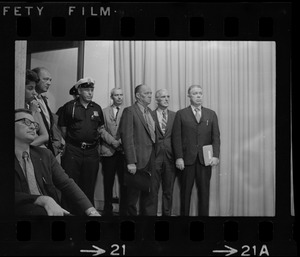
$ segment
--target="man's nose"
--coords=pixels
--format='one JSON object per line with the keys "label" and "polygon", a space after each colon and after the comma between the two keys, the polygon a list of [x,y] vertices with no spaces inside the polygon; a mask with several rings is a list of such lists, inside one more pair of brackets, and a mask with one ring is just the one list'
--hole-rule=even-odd
{"label": "man's nose", "polygon": [[31,123],[29,127],[30,129],[35,130],[36,128],[34,123]]}

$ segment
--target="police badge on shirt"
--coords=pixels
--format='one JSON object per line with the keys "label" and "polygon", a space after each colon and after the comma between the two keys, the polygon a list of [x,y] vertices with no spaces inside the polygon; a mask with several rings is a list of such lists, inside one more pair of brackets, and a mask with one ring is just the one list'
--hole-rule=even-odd
{"label": "police badge on shirt", "polygon": [[93,113],[91,117],[91,120],[98,121],[100,121],[100,119],[98,111],[93,111]]}

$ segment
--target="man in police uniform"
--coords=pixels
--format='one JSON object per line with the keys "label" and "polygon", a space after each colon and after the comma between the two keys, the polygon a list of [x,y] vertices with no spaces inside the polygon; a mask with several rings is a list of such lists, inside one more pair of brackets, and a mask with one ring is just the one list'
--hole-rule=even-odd
{"label": "man in police uniform", "polygon": [[58,124],[61,128],[64,137],[66,142],[66,146],[65,151],[62,157],[61,163],[67,174],[77,183],[93,204],[94,204],[94,192],[95,184],[99,167],[99,158],[98,149],[99,135],[98,131],[104,124],[104,120],[102,110],[99,105],[92,101],[95,81],[91,77],[87,77],[79,80],[75,85],[75,87],[78,91],[79,97],[67,103],[60,114]]}

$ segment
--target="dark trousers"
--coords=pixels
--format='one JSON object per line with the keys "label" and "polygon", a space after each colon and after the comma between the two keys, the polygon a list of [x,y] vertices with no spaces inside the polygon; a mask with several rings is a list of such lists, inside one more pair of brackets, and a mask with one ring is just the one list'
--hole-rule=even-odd
{"label": "dark trousers", "polygon": [[[153,193],[152,186],[150,192],[148,192],[142,191],[133,187],[127,186],[127,214],[130,216],[136,216],[138,215],[137,204],[139,200],[139,215],[146,216],[156,216],[154,203],[153,200]],[[150,159],[148,163],[144,169],[151,173],[151,183],[153,186],[153,170],[155,170],[155,158],[154,147],[150,158]],[[129,172],[127,170],[127,168],[125,172]]]}
{"label": "dark trousers", "polygon": [[153,173],[153,198],[155,209],[155,213],[157,213],[158,205],[158,195],[160,186],[160,182],[162,185],[162,215],[165,216],[169,216],[171,215],[172,207],[172,200],[174,184],[176,176],[176,171],[175,167],[174,162],[169,160],[166,156],[163,157],[161,161],[156,161],[156,168]]}
{"label": "dark trousers", "polygon": [[[65,171],[75,182],[87,196],[94,206],[94,194],[95,184],[99,168],[99,155],[97,147],[90,149],[82,149],[79,147],[74,146],[70,144],[67,144],[63,155],[61,159],[61,164]],[[65,205],[70,206],[64,199],[62,196],[62,201]]]}
{"label": "dark trousers", "polygon": [[126,193],[127,195],[126,187],[124,184],[124,172],[126,168],[124,156],[120,151],[116,151],[113,156],[106,157],[102,157],[102,168],[103,176],[104,194],[104,198],[105,202],[104,207],[104,214],[111,214],[113,209],[112,201],[113,197],[113,187],[115,179],[115,176],[117,173],[120,187],[119,205],[119,209],[120,215],[126,215]]}
{"label": "dark trousers", "polygon": [[194,182],[196,179],[196,183],[198,194],[198,216],[209,216],[209,192],[210,186],[211,170],[211,166],[205,166],[201,164],[197,157],[197,159],[193,165],[189,165],[185,166],[185,168],[182,172],[181,176],[180,195],[181,203],[180,212],[182,216],[189,216],[191,192],[193,187]]}

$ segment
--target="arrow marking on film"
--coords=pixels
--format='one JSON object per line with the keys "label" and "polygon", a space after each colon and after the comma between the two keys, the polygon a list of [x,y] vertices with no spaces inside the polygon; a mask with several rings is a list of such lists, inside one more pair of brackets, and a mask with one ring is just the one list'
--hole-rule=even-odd
{"label": "arrow marking on film", "polygon": [[101,255],[102,254],[106,252],[105,250],[98,247],[94,245],[92,245],[95,250],[80,250],[80,252],[85,253],[94,253],[93,256]]}
{"label": "arrow marking on film", "polygon": [[236,253],[239,252],[235,249],[226,245],[224,246],[229,250],[213,250],[214,253],[228,253],[224,256],[228,256]]}

